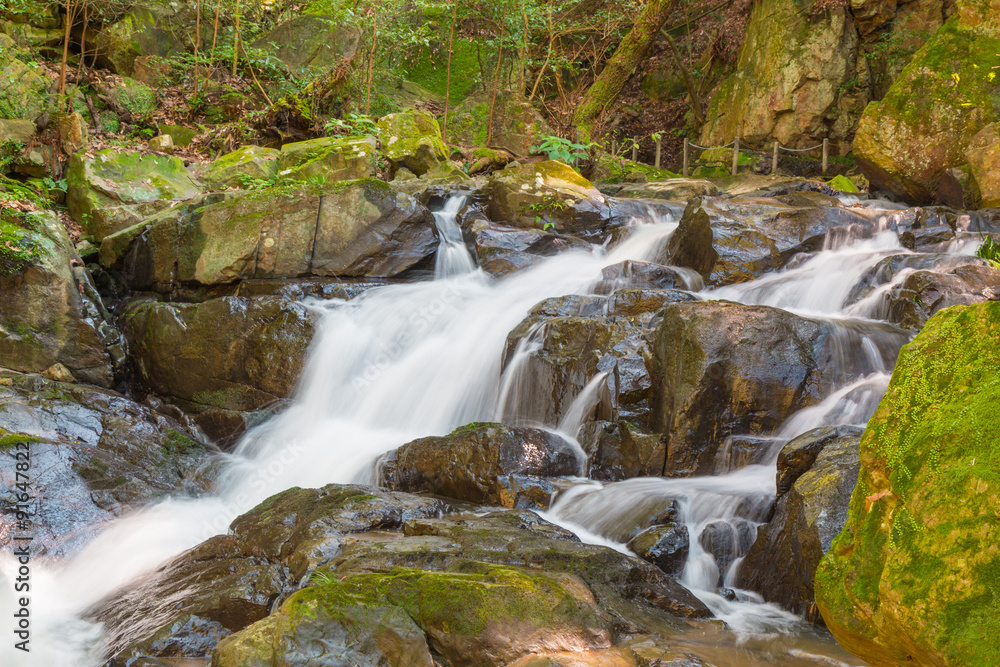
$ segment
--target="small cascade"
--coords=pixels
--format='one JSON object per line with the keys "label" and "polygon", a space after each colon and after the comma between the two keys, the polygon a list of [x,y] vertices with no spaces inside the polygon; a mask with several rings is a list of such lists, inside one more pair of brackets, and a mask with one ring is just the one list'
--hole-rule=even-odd
{"label": "small cascade", "polygon": [[467,196],[451,196],[440,211],[433,213],[439,237],[439,246],[436,257],[435,268],[435,279],[449,278],[474,271],[476,267],[476,263],[464,242],[462,231],[457,222],[457,216],[465,204]]}

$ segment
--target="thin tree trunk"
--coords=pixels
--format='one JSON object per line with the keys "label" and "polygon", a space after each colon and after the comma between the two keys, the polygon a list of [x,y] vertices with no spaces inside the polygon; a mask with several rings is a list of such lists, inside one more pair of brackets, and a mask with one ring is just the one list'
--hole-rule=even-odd
{"label": "thin tree trunk", "polygon": [[235,78],[237,71],[238,56],[239,50],[239,33],[241,13],[240,10],[240,0],[236,0],[235,8],[236,10],[234,25],[234,33],[233,56],[231,71],[231,76]]}
{"label": "thin tree trunk", "polygon": [[206,75],[206,89],[208,79],[210,78],[214,62],[214,58],[216,51],[219,21],[221,10],[222,0],[218,0],[214,19],[213,32],[212,48],[209,62],[208,71]]}
{"label": "thin tree trunk", "polygon": [[374,60],[376,48],[378,29],[378,21],[377,8],[373,8],[373,28],[371,49],[369,53],[366,94],[366,114],[370,114],[371,106],[371,89],[373,74]]}
{"label": "thin tree trunk", "polygon": [[658,33],[676,4],[677,0],[650,0],[637,19],[632,30],[627,34],[592,85],[586,92],[574,115],[574,120],[579,128],[581,139],[587,141],[592,139],[596,128],[605,110],[615,99],[636,68],[645,58]]}
{"label": "thin tree trunk", "polygon": [[661,33],[666,40],[671,50],[676,65],[682,75],[691,100],[691,105],[694,112],[694,117],[697,124],[701,125],[703,121],[702,108],[702,104],[699,93],[689,69],[684,62],[682,55],[676,45],[675,41],[669,33],[661,29]]}
{"label": "thin tree trunk", "polygon": [[455,27],[457,20],[457,16],[458,0],[454,0],[453,7],[453,19],[450,32],[448,48],[448,53],[446,77],[446,85],[445,106],[442,127],[442,137],[443,141],[447,142],[447,128],[450,99],[451,64],[452,60]]}
{"label": "thin tree trunk", "polygon": [[66,91],[66,79],[68,64],[68,50],[70,41],[71,29],[74,22],[75,14],[77,7],[73,0],[66,0],[66,7],[67,13],[64,34],[64,40],[59,79],[59,94],[61,98],[65,97]]}
{"label": "thin tree trunk", "polygon": [[498,60],[494,76],[493,90],[488,121],[488,133],[486,143],[488,147],[492,143],[493,127],[495,104],[498,90],[500,69],[503,57],[503,41],[505,33],[505,21],[501,20],[500,24],[501,28],[499,39],[499,47],[497,56]]}
{"label": "thin tree trunk", "polygon": [[201,0],[197,0],[196,5],[196,31],[194,49],[194,58],[195,62],[194,75],[194,94],[197,95],[199,88],[199,79],[200,75],[199,68],[199,59],[198,61],[201,32],[200,28],[201,26]]}

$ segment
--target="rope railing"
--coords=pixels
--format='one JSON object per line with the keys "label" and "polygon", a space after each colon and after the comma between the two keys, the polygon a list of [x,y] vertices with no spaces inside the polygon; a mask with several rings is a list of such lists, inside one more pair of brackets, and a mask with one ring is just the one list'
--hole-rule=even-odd
{"label": "rope railing", "polygon": [[[724,145],[707,147],[696,144],[685,137],[684,141],[683,164],[683,177],[689,177],[689,157],[691,147],[704,151],[734,147],[731,172],[734,177],[738,173],[740,149],[740,138],[736,136],[734,140]],[[822,149],[822,176],[827,176],[829,157],[829,139],[823,139],[822,143],[806,148],[792,148],[783,146],[776,140],[773,145],[771,174],[777,174],[779,150],[791,153],[803,153]],[[655,139],[655,160],[654,165],[656,169],[661,169],[661,147],[662,141],[659,134],[654,134],[649,137]],[[633,139],[631,148],[632,162],[638,161],[638,149],[639,139]],[[618,142],[613,140],[611,147],[612,156],[618,154]]]}

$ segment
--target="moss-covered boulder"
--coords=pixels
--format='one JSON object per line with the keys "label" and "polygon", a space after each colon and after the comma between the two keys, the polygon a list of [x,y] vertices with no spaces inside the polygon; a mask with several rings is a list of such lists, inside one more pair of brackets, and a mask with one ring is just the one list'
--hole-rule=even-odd
{"label": "moss-covered boulder", "polygon": [[[194,440],[194,435],[178,422],[112,391],[84,384],[50,381],[38,375],[23,375],[4,372],[0,374],[0,449],[6,457],[17,442],[29,443],[32,463],[31,505],[33,546],[53,558],[77,552],[105,522],[164,496],[205,491],[197,471],[210,451]],[[0,481],[6,489],[16,489],[15,465],[0,467]],[[11,532],[0,535],[0,546],[9,547]],[[13,497],[5,494],[4,503]]]}
{"label": "moss-covered boulder", "polygon": [[[343,654],[345,650],[357,660],[398,667],[433,664],[423,634],[435,652],[452,664],[503,667],[524,654],[539,650],[565,651],[607,648],[611,645],[610,618],[599,609],[587,585],[574,576],[460,560],[440,572],[398,567],[384,573],[359,574],[310,586],[291,597],[274,616],[272,659],[277,664],[306,666],[308,660]],[[237,667],[222,645],[214,658],[214,664]],[[388,635],[393,641],[377,641],[381,635]]]}
{"label": "moss-covered boulder", "polygon": [[977,133],[1000,114],[1000,75],[993,68],[1000,49],[1000,29],[995,18],[1000,12],[998,0],[959,0],[956,14],[917,52],[882,100],[867,106],[858,126],[854,144],[854,153],[860,167],[874,188],[887,190],[912,202],[923,203],[934,200],[943,172],[966,163],[964,153]]}
{"label": "moss-covered boulder", "polygon": [[448,150],[442,139],[440,126],[432,115],[425,111],[413,111],[385,116],[378,121],[378,138],[382,151],[396,169],[403,167],[420,177],[449,158]]}
{"label": "moss-covered boulder", "polygon": [[902,352],[888,390],[861,440],[861,471],[851,499],[847,523],[820,564],[816,579],[816,601],[827,625],[841,644],[873,665],[995,665],[997,636],[1000,631],[998,580],[1000,576],[1000,522],[997,511],[1000,480],[996,435],[1000,430],[995,406],[1000,399],[1000,302],[950,308],[937,314]]}
{"label": "moss-covered boulder", "polygon": [[389,489],[412,492],[427,492],[478,504],[514,507],[518,500],[515,488],[524,485],[528,478],[579,475],[583,466],[582,453],[568,441],[559,435],[538,429],[509,427],[502,424],[474,423],[462,427],[445,436],[422,438],[406,444],[383,457],[379,463],[379,485]]}
{"label": "moss-covered boulder", "polygon": [[359,44],[360,31],[349,24],[330,16],[314,14],[310,12],[289,19],[280,23],[254,41],[252,47],[265,54],[282,62],[295,77],[310,80],[317,78],[325,72],[334,69],[341,63],[353,57]]}
{"label": "moss-covered boulder", "polygon": [[288,180],[296,180],[316,182],[333,182],[369,178],[377,175],[377,159],[376,142],[373,137],[340,139],[334,138],[322,138],[282,145],[278,166],[278,174]]}
{"label": "moss-covered boulder", "polygon": [[25,145],[29,143],[36,133],[36,126],[33,121],[18,119],[0,119],[0,146],[6,153],[8,142],[18,145]]}
{"label": "moss-covered boulder", "polygon": [[491,196],[490,205],[490,216],[493,220],[517,227],[543,229],[587,237],[599,237],[610,223],[611,211],[607,198],[589,181],[568,165],[552,160],[534,163],[516,164],[493,174],[488,185]]}
{"label": "moss-covered boulder", "polygon": [[29,120],[33,121],[50,107],[50,80],[44,75],[44,71],[27,50],[20,48],[6,35],[0,33],[0,118]]}
{"label": "moss-covered boulder", "polygon": [[120,77],[115,79],[113,85],[108,88],[108,98],[114,106],[130,113],[136,118],[145,118],[158,108],[158,101],[156,92],[146,84],[127,77]]}
{"label": "moss-covered boulder", "polygon": [[813,583],[820,560],[846,522],[850,498],[858,477],[860,428],[846,427],[825,427],[810,431],[791,441],[780,453],[778,478],[779,496],[772,520],[757,529],[757,536],[739,568],[736,585],[759,593],[765,600],[776,603],[815,622],[821,621],[814,599]]}
{"label": "moss-covered boulder", "polygon": [[986,126],[972,138],[965,152],[969,165],[972,196],[976,204],[984,208],[1000,208],[1000,123],[994,123]]}
{"label": "moss-covered boulder", "polygon": [[275,149],[251,145],[247,145],[214,160],[201,170],[200,178],[211,190],[238,189],[248,188],[256,183],[266,183],[274,180],[278,172],[278,160],[282,153]]}
{"label": "moss-covered boulder", "polygon": [[[453,143],[468,146],[486,146],[488,138],[490,146],[500,148],[522,158],[530,155],[532,146],[539,144],[539,137],[552,132],[545,120],[532,104],[512,91],[504,91],[497,94],[495,104],[491,96],[482,91],[471,95],[449,113],[448,122],[448,139]],[[493,130],[491,138],[488,128],[491,104],[493,104]]]}
{"label": "moss-covered boulder", "polygon": [[107,322],[108,315],[60,220],[50,212],[24,213],[9,209],[0,213],[0,328],[0,366],[24,372],[42,372],[57,364],[62,364],[80,381],[110,387],[114,380],[113,362],[107,347],[113,347],[119,359],[124,356],[117,334]]}
{"label": "moss-covered boulder", "polygon": [[214,194],[170,210],[103,240],[100,259],[105,266],[123,268],[130,283],[140,289],[168,290],[175,283],[210,285],[230,283],[252,278],[284,278],[304,276],[394,277],[433,257],[438,243],[431,213],[416,200],[373,178],[321,186],[282,186],[260,191]]}
{"label": "moss-covered boulder", "polygon": [[827,137],[834,142],[834,150],[845,154],[850,148],[850,139],[859,114],[868,100],[861,88],[867,86],[867,64],[863,58],[858,58],[859,40],[848,5],[820,7],[818,0],[766,0],[754,4],[736,71],[724,80],[709,103],[699,144],[718,147],[731,142],[737,134],[745,144],[761,146],[776,138],[782,145],[797,148],[812,147]]}
{"label": "moss-covered boulder", "polygon": [[196,304],[174,304],[140,301],[129,307],[124,319],[131,360],[137,380],[154,393],[179,400],[204,423],[213,437],[228,437],[244,428],[243,413],[255,411],[288,397],[295,385],[314,333],[317,316],[303,306],[278,297],[239,298],[225,297]]}
{"label": "moss-covered boulder", "polygon": [[144,218],[196,196],[200,193],[200,187],[188,173],[182,161],[173,157],[105,149],[89,155],[76,154],[71,157],[67,177],[67,204],[71,213],[84,229],[98,240],[140,222]]}

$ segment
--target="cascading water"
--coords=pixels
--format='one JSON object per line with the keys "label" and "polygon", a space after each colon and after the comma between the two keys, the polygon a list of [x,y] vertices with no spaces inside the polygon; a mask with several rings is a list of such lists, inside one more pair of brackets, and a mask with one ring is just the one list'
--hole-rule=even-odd
{"label": "cascading water", "polygon": [[[627,238],[612,249],[569,250],[497,282],[476,268],[454,219],[462,203],[456,197],[436,217],[441,242],[434,281],[377,287],[351,301],[333,300],[309,303],[323,318],[291,407],[246,435],[232,455],[227,455],[213,497],[171,499],[111,523],[88,545],[65,562],[36,563],[34,637],[38,651],[28,655],[12,652],[8,641],[0,649],[1,664],[90,667],[157,619],[137,619],[129,634],[101,637],[100,627],[83,619],[88,609],[110,593],[177,554],[227,530],[230,521],[267,497],[290,487],[372,481],[373,464],[379,456],[415,438],[443,434],[472,421],[495,419],[505,409],[511,392],[528,390],[515,384],[516,358],[501,380],[501,366],[507,335],[541,299],[585,292],[601,277],[601,268],[627,260],[650,260],[657,255],[676,226],[676,206],[648,207]],[[576,524],[584,540],[614,544],[639,512],[654,511],[676,497],[693,536],[710,522],[730,522],[744,540],[755,525],[736,510],[747,499],[771,499],[774,494],[774,465],[772,461],[718,476],[694,479],[642,479],[607,485],[581,484],[563,495],[548,514],[558,522]],[[904,252],[887,237],[821,253],[794,269],[742,286],[702,294],[706,297],[766,303],[828,317],[844,318],[843,300],[853,281],[889,252]],[[722,572],[711,557],[695,546],[682,580],[736,630],[784,630],[796,624],[796,618],[772,605],[728,601],[713,591]],[[883,359],[881,368],[874,364],[821,405],[793,417],[775,439],[776,443],[821,423],[864,423],[885,386],[892,359]],[[586,419],[603,382],[598,377],[580,394],[562,424],[545,425],[571,433]],[[17,565],[5,556],[0,569],[10,581]],[[0,584],[0,595],[10,595],[9,581]],[[879,356],[877,341],[869,345],[869,356]],[[0,613],[13,603],[3,597]]]}

